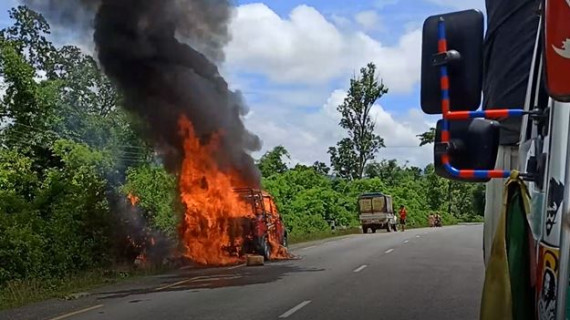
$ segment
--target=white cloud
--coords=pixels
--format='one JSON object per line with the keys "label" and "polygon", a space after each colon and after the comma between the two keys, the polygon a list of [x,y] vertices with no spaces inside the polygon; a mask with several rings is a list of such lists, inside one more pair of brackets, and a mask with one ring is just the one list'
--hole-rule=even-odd
{"label": "white cloud", "polygon": [[380,17],[376,11],[372,10],[366,10],[368,11],[363,11],[356,14],[355,17],[355,21],[365,30],[379,30],[382,28],[381,24]]}
{"label": "white cloud", "polygon": [[331,19],[336,26],[342,29],[347,29],[351,27],[352,25],[352,21],[346,17],[337,14],[333,14],[331,17]]}
{"label": "white cloud", "polygon": [[340,120],[341,116],[339,112],[337,111],[337,107],[343,103],[346,96],[346,91],[340,89],[336,89],[338,90],[333,91],[323,106],[323,110],[327,116],[331,118],[336,120]]}
{"label": "white cloud", "polygon": [[[343,89],[330,90],[340,79],[344,83],[365,64],[371,61],[376,63],[380,77],[389,88],[391,94],[411,94],[414,87],[419,81],[421,46],[421,23],[415,28],[408,28],[393,45],[387,46],[363,32],[376,25],[380,19],[375,13],[362,12],[354,17],[354,21],[342,16],[332,16],[327,19],[314,8],[304,5],[294,8],[287,17],[281,17],[264,4],[257,3],[239,6],[231,26],[232,40],[226,49],[227,60],[222,71],[229,76],[232,86],[243,89],[252,111],[245,120],[247,127],[263,139],[263,149],[253,156],[258,157],[279,144],[290,150],[292,166],[296,163],[311,164],[315,161],[329,162],[328,148],[347,135],[339,126],[340,116],[335,108],[344,101],[347,92]],[[416,135],[427,131],[430,126],[425,117],[414,104],[415,99],[410,99],[410,105],[404,105],[405,109],[396,113],[389,112],[379,104],[373,107],[372,115],[376,122],[376,132],[384,138],[387,148],[381,150],[376,159],[397,159],[401,162],[409,161],[411,165],[423,166],[432,161],[431,146],[419,148],[419,140]],[[382,5],[394,4],[398,0],[382,0]]]}
{"label": "white cloud", "polygon": [[283,19],[264,4],[257,3],[240,6],[231,25],[232,40],[226,49],[227,59],[227,67],[234,72],[242,71],[266,76],[270,81],[278,83],[290,83],[311,85],[328,83],[334,79],[349,77],[352,73],[371,61],[376,63],[381,76],[392,92],[410,92],[419,79],[420,71],[421,39],[421,29],[413,30],[402,36],[395,47],[386,46],[362,32],[344,32],[322,15],[314,8],[304,5],[299,6],[292,10],[288,18]]}
{"label": "white cloud", "polygon": [[[296,163],[311,164],[315,161],[329,162],[328,148],[344,137],[346,133],[338,124],[340,116],[335,107],[342,103],[346,95],[346,91],[339,89],[334,90],[318,112],[309,114],[301,113],[298,109],[276,108],[263,108],[263,112],[257,112],[246,121],[248,127],[254,128],[254,132],[262,137],[264,143],[263,150],[254,156],[258,157],[266,151],[278,145],[283,145],[289,150]],[[378,154],[377,159],[397,159],[401,162],[409,161],[411,165],[423,166],[432,161],[432,154],[430,145],[419,149],[419,140],[416,135],[427,131],[430,125],[420,110],[411,110],[402,117],[397,118],[379,105],[374,105],[370,115],[376,122],[376,133],[383,137],[387,147]]]}

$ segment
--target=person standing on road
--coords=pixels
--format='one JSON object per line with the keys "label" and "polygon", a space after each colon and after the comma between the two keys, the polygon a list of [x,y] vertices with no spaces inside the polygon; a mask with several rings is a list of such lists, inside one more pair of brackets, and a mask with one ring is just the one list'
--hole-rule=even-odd
{"label": "person standing on road", "polygon": [[428,218],[429,226],[430,227],[434,227],[435,225],[435,215],[432,213],[431,212]]}
{"label": "person standing on road", "polygon": [[440,215],[438,214],[440,213],[436,213],[435,218],[435,227],[442,227],[442,220]]}
{"label": "person standing on road", "polygon": [[406,222],[407,212],[404,205],[401,205],[400,208],[399,213],[400,219],[401,231],[404,232],[405,230],[405,226]]}

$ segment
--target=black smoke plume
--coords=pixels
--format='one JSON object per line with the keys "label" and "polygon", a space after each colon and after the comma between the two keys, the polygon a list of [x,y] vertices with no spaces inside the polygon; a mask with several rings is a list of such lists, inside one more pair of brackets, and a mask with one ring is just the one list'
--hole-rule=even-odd
{"label": "black smoke plume", "polygon": [[240,93],[231,91],[215,65],[223,61],[223,47],[229,40],[228,24],[233,10],[229,0],[21,0],[31,8],[44,13],[51,22],[79,29],[88,26],[92,27],[99,62],[107,75],[118,85],[125,99],[125,108],[145,121],[146,127],[145,133],[163,155],[166,166],[175,173],[182,160],[182,140],[179,135],[178,122],[181,115],[185,115],[192,123],[199,138],[206,142],[216,132],[223,134],[217,159],[222,168],[230,168],[241,172],[245,181],[254,186],[259,185],[259,174],[250,153],[260,149],[260,139],[246,130],[242,118],[248,111]]}

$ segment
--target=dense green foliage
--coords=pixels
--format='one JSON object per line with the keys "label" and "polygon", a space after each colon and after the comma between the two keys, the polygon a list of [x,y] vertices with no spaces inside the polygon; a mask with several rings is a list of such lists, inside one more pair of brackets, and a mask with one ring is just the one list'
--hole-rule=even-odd
{"label": "dense green foliage", "polygon": [[[366,178],[354,180],[327,176],[322,171],[322,165],[309,167],[300,165],[281,173],[274,173],[263,179],[263,185],[275,198],[291,235],[297,236],[330,230],[333,220],[336,227],[353,227],[359,225],[357,199],[360,194],[368,192],[381,192],[392,196],[395,210],[402,204],[408,208],[408,224],[412,227],[427,226],[428,214],[437,212],[442,215],[444,224],[452,224],[458,221],[478,221],[483,214],[484,200],[484,185],[453,182],[440,178],[435,174],[433,164],[423,169],[398,165],[396,160],[378,162],[372,162],[366,167]],[[447,195],[450,187],[452,191],[451,198]]]}
{"label": "dense green foliage", "polygon": [[119,217],[109,200],[109,195],[124,192],[140,193],[146,198],[143,203],[151,221],[160,230],[172,234],[176,224],[174,206],[175,190],[174,179],[160,167],[148,165],[152,150],[136,135],[137,122],[120,109],[121,97],[99,68],[92,57],[82,54],[78,48],[69,46],[57,48],[47,40],[49,26],[42,16],[22,6],[11,11],[10,16],[15,22],[13,26],[0,31],[0,77],[4,93],[0,102],[0,286],[10,280],[60,278],[78,271],[108,266],[120,258],[121,243],[114,235]]}
{"label": "dense green foliage", "polygon": [[262,175],[263,176],[268,177],[276,173],[284,173],[287,169],[287,165],[283,162],[283,158],[290,158],[288,151],[282,146],[277,146],[272,150],[264,154],[261,158],[258,163],[258,167]]}
{"label": "dense green foliage", "polygon": [[64,140],[57,140],[50,149],[51,155],[62,162],[59,166],[47,167],[41,172],[34,169],[33,158],[12,150],[0,150],[0,213],[0,279],[0,283],[16,278],[62,276],[72,270],[78,270],[100,265],[109,261],[109,238],[104,236],[110,229],[109,209],[105,194],[105,180],[101,178],[101,170],[109,167],[104,155],[83,145]]}
{"label": "dense green foliage", "polygon": [[122,191],[126,194],[136,195],[138,199],[138,206],[144,209],[146,217],[152,226],[159,230],[163,231],[168,235],[172,237],[176,237],[176,228],[179,222],[177,215],[173,215],[173,209],[179,206],[177,191],[177,185],[175,177],[167,173],[163,167],[148,164],[142,166],[129,168],[125,185],[122,187]]}

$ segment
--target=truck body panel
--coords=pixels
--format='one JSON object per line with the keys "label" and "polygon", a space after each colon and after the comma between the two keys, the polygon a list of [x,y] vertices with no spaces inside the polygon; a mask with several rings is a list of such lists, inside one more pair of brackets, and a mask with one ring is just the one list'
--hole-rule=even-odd
{"label": "truck body panel", "polygon": [[387,231],[396,230],[396,217],[394,217],[392,200],[391,196],[386,195],[379,193],[370,193],[361,195],[358,200],[359,213],[359,217],[363,230],[366,233],[370,229],[374,232],[379,229],[386,229]]}

